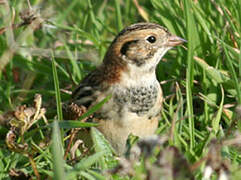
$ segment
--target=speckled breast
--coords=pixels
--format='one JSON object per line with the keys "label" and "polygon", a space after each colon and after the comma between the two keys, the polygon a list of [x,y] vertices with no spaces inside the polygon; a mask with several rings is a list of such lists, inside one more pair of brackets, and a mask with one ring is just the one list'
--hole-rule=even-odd
{"label": "speckled breast", "polygon": [[115,103],[119,106],[119,112],[121,112],[124,107],[128,109],[129,112],[135,113],[139,116],[142,116],[148,113],[150,110],[155,104],[157,100],[159,89],[160,91],[160,86],[159,88],[157,84],[156,85],[142,86],[138,86],[120,89],[119,88],[117,93],[116,91],[113,96],[113,99]]}

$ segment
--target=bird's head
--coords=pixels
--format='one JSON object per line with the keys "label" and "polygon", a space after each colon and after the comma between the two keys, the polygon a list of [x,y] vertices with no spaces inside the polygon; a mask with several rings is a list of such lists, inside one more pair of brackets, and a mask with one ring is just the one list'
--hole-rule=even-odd
{"label": "bird's head", "polygon": [[104,63],[109,63],[108,61],[114,60],[115,61],[121,61],[126,64],[148,70],[151,69],[155,70],[157,65],[163,56],[167,51],[173,47],[181,44],[185,42],[185,40],[177,36],[173,35],[165,28],[157,24],[151,23],[138,23],[130,26],[122,30],[114,40],[111,45],[107,53],[107,58],[105,58]]}

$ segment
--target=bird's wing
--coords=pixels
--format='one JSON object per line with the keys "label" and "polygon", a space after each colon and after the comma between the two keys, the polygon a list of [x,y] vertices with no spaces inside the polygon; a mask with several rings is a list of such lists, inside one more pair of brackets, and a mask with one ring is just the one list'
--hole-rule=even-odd
{"label": "bird's wing", "polygon": [[71,100],[67,103],[63,104],[63,108],[64,116],[65,119],[72,119],[74,120],[79,118],[82,114],[86,112],[89,107],[93,104],[95,104],[97,98],[101,91],[102,83],[101,79],[98,77],[101,77],[97,68],[95,71],[93,71],[86,76],[80,83],[78,87],[73,91]]}
{"label": "bird's wing", "polygon": [[99,73],[98,69],[96,69],[96,70],[90,73],[82,80],[77,88],[73,91],[72,96],[72,102],[80,106],[81,105],[85,106],[87,109],[96,99],[96,93],[97,95],[99,91],[101,91],[102,84]]}

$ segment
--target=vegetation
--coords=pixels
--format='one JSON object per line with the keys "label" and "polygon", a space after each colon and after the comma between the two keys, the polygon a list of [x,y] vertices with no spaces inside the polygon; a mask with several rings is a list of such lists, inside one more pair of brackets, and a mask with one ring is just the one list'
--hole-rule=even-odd
{"label": "vegetation", "polygon": [[[20,178],[31,179],[95,179],[156,179],[160,177],[164,179],[216,179],[220,178],[239,179],[241,172],[241,153],[240,149],[241,135],[241,52],[241,1],[210,0],[204,1],[192,0],[116,0],[112,1],[82,0],[58,0],[46,1],[36,0],[26,1],[10,0],[0,0],[0,7],[0,156],[0,179]],[[93,127],[91,133],[94,145],[91,149],[87,149],[83,142],[76,139],[70,141],[71,135],[75,133],[76,128],[83,128],[95,126],[95,124],[81,121],[63,121],[61,103],[67,101],[70,97],[70,93],[84,76],[100,64],[110,43],[118,32],[125,26],[142,21],[148,21],[158,23],[166,27],[174,34],[188,40],[187,45],[173,49],[167,53],[157,68],[157,76],[161,83],[163,89],[165,100],[159,126],[155,138],[137,142],[135,137],[129,137],[129,153],[120,158],[116,157],[109,145],[98,131]],[[72,148],[73,144],[79,144],[80,149]],[[101,104],[91,109],[91,113],[98,108]],[[94,149],[95,153],[87,153]]]}

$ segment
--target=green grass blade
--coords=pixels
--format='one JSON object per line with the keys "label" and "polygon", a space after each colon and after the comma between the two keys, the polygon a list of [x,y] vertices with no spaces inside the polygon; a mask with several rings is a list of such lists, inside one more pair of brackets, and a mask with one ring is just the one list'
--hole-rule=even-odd
{"label": "green grass blade", "polygon": [[91,115],[103,106],[103,104],[107,102],[112,96],[110,95],[108,96],[98,103],[89,109],[88,111],[78,118],[78,120],[81,120]]}
{"label": "green grass blade", "polygon": [[65,44],[64,47],[70,60],[70,62],[72,65],[72,67],[73,71],[71,76],[72,76],[74,81],[76,82],[74,83],[78,84],[79,80],[81,80],[82,74],[79,67],[76,59],[75,59],[68,46]]}
{"label": "green grass blade", "polygon": [[211,43],[213,44],[214,41],[211,35],[211,33],[207,24],[205,23],[207,23],[200,12],[199,11],[198,7],[194,6],[192,7],[194,7],[194,11],[193,11],[195,15],[196,18],[203,29],[205,33],[206,32],[208,36],[208,39],[209,37]]}
{"label": "green grass blade", "polygon": [[63,149],[61,141],[61,137],[60,132],[57,121],[55,120],[53,124],[52,139],[52,152],[53,162],[54,180],[65,180],[65,176],[64,165],[65,164],[63,158]]}
{"label": "green grass blade", "polygon": [[98,23],[98,22],[96,18],[96,15],[95,15],[91,1],[91,0],[86,1],[88,2],[88,3],[90,18],[95,28],[94,27],[92,31],[94,35],[98,40],[99,41],[100,39],[98,29],[100,29],[100,25],[102,24]]}
{"label": "green grass blade", "polygon": [[53,76],[54,80],[55,92],[56,99],[57,111],[58,120],[63,120],[62,108],[61,103],[61,98],[59,86],[58,74],[57,73],[56,65],[53,53],[52,55],[52,64]]}
{"label": "green grass blade", "polygon": [[64,20],[65,20],[68,15],[70,14],[74,7],[75,5],[76,7],[76,4],[80,1],[76,0],[72,0],[74,1],[70,1],[71,3],[70,2],[66,8],[66,10],[62,13],[60,13],[60,14],[57,18],[56,22],[60,23]]}
{"label": "green grass blade", "polygon": [[240,52],[237,51],[239,50],[232,47],[232,46],[226,43],[218,37],[216,36],[212,36],[215,38],[219,41],[220,41],[221,44],[225,47],[226,47],[229,52],[230,53],[235,57],[235,61],[237,57],[238,60]]}
{"label": "green grass blade", "polygon": [[208,77],[217,82],[218,83],[223,83],[227,82],[231,80],[230,77],[225,74],[221,71],[220,71],[217,69],[209,65],[203,60],[199,58],[195,58],[195,62],[205,71],[206,71]]}
{"label": "green grass blade", "polygon": [[[234,85],[237,93],[237,100],[240,105],[241,103],[241,90],[240,83],[241,85],[240,81],[239,81],[237,76],[232,62],[229,55],[227,50],[225,46],[223,46],[224,48],[225,56],[226,54],[227,63],[231,76],[234,81]],[[240,65],[240,62],[239,63]]]}
{"label": "green grass blade", "polygon": [[212,124],[213,130],[215,134],[218,132],[219,128],[219,126],[222,114],[224,101],[224,91],[222,85],[221,87],[222,97],[221,102],[219,106],[219,108],[216,116],[212,122]]}
{"label": "green grass blade", "polygon": [[[241,1],[240,0],[236,0],[236,4],[238,15],[237,19],[239,20],[236,22],[239,22],[239,30],[241,30]],[[240,43],[241,45],[241,42]]]}
{"label": "green grass blade", "polygon": [[189,125],[190,145],[190,149],[193,149],[195,141],[194,136],[194,126],[193,107],[192,96],[193,76],[193,68],[194,70],[193,63],[193,59],[195,44],[195,39],[194,35],[196,30],[196,26],[195,24],[193,15],[191,11],[191,1],[189,0],[185,0],[184,3],[187,28],[188,49],[187,59],[186,86],[187,103],[188,117]]}
{"label": "green grass blade", "polygon": [[[239,60],[239,78],[241,82],[241,45],[240,47]],[[241,44],[241,39],[240,41],[240,46]]]}
{"label": "green grass blade", "polygon": [[123,26],[122,22],[122,18],[120,8],[120,0],[115,0],[115,8],[116,16],[117,30],[120,31],[122,30]]}
{"label": "green grass blade", "polygon": [[223,4],[222,6],[219,6],[222,8],[224,15],[229,23],[231,28],[233,31],[234,32],[238,32],[237,27],[236,29],[235,25],[232,20],[232,16],[231,18],[227,11],[225,7],[224,6]]}
{"label": "green grass blade", "polygon": [[71,120],[64,120],[62,121],[61,121],[58,123],[60,128],[64,128],[68,129],[73,128],[84,128],[97,126],[97,123],[90,123],[77,121]]}

